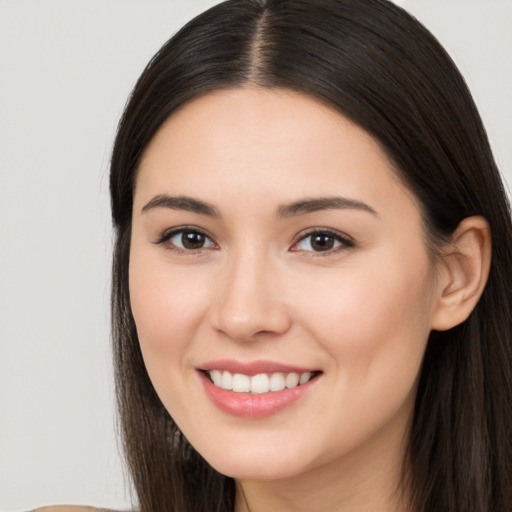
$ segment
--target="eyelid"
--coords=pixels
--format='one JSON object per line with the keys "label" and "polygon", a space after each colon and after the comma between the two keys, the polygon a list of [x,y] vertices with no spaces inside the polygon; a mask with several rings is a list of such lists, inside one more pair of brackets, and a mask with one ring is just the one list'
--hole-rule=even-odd
{"label": "eyelid", "polygon": [[[331,228],[319,227],[314,227],[303,231],[296,236],[295,240],[289,250],[292,252],[312,253],[316,256],[328,255],[354,246],[355,242],[351,237],[341,232]],[[197,232],[204,236],[215,246],[214,249],[220,248],[214,238],[205,230],[196,226],[190,225],[183,225],[164,230],[153,243],[157,245],[164,245],[168,249],[179,253],[196,254],[199,252],[212,249],[212,247],[206,247],[195,249],[184,249],[174,244],[165,244],[173,237],[185,231]],[[295,248],[298,244],[307,238],[317,234],[328,235],[332,237],[341,244],[337,247],[323,251],[306,250]]]}
{"label": "eyelid", "polygon": [[[332,254],[342,250],[345,250],[355,246],[355,241],[349,236],[339,231],[330,228],[318,227],[310,228],[298,234],[290,249],[293,252],[298,252],[311,253],[316,256],[320,256]],[[298,244],[307,238],[317,234],[329,235],[336,239],[341,245],[337,247],[323,251],[318,251],[298,249],[294,249]]]}
{"label": "eyelid", "polygon": [[183,249],[173,244],[167,244],[170,240],[172,238],[178,234],[187,231],[196,232],[202,235],[210,241],[218,249],[218,244],[208,232],[201,228],[191,225],[185,225],[183,226],[178,226],[164,230],[153,243],[157,245],[164,245],[168,250],[172,250],[179,253],[195,254],[201,251],[213,249],[211,247],[207,247],[196,249]]}

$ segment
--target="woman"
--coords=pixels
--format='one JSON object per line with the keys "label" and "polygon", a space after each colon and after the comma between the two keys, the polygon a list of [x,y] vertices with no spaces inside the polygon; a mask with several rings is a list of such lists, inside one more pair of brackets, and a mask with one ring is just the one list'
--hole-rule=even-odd
{"label": "woman", "polygon": [[140,510],[213,511],[319,510],[326,511],[512,511],[510,264],[512,253],[510,211],[481,121],[463,79],[436,40],[408,14],[385,0],[229,0],[192,20],[158,52],[140,77],[121,120],[112,158],[111,195],[116,238],[113,285],[114,351],[123,440]]}

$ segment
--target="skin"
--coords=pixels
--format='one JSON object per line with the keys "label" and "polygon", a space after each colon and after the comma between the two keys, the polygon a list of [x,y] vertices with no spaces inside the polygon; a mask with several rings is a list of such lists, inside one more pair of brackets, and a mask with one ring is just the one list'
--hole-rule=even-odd
{"label": "skin", "polygon": [[[485,222],[478,219],[460,227],[460,255],[435,264],[426,245],[419,204],[400,181],[381,148],[365,131],[319,101],[295,92],[249,88],[213,92],[188,103],[166,121],[146,150],[136,180],[130,260],[130,297],[145,364],[158,395],[189,441],[215,469],[238,480],[237,511],[400,511],[404,490],[397,492],[406,438],[411,419],[419,370],[430,329],[450,327],[468,315],[485,284],[487,260],[481,256],[489,245]],[[280,412],[260,420],[234,417],[218,409],[206,395],[197,370],[207,361],[222,359],[249,361],[261,359],[316,369],[323,372],[305,396]],[[369,208],[332,208],[278,217],[281,206],[307,199],[338,196],[362,203]],[[191,197],[214,206],[219,217],[162,206],[146,207],[151,200],[162,195]],[[168,229],[192,226],[208,236],[202,249],[179,249],[180,235],[159,243]],[[312,228],[335,233],[336,248],[315,252],[307,237]]]}

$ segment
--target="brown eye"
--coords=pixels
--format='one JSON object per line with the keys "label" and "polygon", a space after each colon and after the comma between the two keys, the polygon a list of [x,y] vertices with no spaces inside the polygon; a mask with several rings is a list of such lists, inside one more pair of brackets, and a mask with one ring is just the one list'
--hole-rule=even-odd
{"label": "brown eye", "polygon": [[203,249],[215,248],[216,246],[214,242],[205,234],[199,230],[191,229],[181,229],[174,230],[163,237],[158,243],[164,243],[174,249],[184,251],[195,251]]}
{"label": "brown eye", "polygon": [[310,247],[315,251],[324,251],[329,250],[334,248],[336,240],[332,235],[324,234],[318,234],[311,236]]}
{"label": "brown eye", "polygon": [[203,247],[206,239],[205,235],[201,233],[192,231],[184,231],[181,235],[181,245],[186,249],[199,249]]}
{"label": "brown eye", "polygon": [[308,234],[299,240],[299,241],[293,248],[294,251],[314,252],[326,252],[340,248],[347,247],[351,247],[355,244],[350,240],[336,233],[332,233],[328,231],[317,231]]}

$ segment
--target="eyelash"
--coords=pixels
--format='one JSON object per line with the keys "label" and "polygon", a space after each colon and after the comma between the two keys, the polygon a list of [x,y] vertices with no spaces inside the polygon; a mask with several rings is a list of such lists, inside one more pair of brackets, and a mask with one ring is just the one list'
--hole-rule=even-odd
{"label": "eyelash", "polygon": [[[348,237],[336,231],[324,228],[316,228],[301,234],[291,247],[290,251],[295,252],[312,253],[315,257],[331,255],[340,251],[348,249],[355,246],[354,241]],[[215,249],[219,247],[207,233],[200,229],[192,226],[185,226],[165,231],[155,242],[156,245],[162,245],[167,249],[182,255],[190,255],[197,254],[204,250]],[[314,235],[328,237],[333,239],[335,244],[340,244],[324,251],[319,251],[299,249],[294,248],[309,238],[316,236]],[[210,242],[211,245],[207,247],[200,247],[196,249],[180,247],[169,241],[176,236],[181,234],[182,240],[185,233],[189,233],[193,235],[199,235]]]}
{"label": "eyelash", "polygon": [[198,254],[198,252],[206,249],[210,249],[212,247],[202,247],[195,249],[189,249],[177,246],[175,243],[170,242],[171,239],[176,236],[181,234],[182,238],[185,233],[200,235],[206,240],[209,240],[214,247],[219,247],[207,233],[200,229],[192,226],[183,226],[181,227],[172,229],[164,232],[155,243],[158,245],[162,245],[168,250],[174,251],[178,254],[187,255]]}
{"label": "eyelash", "polygon": [[[355,243],[351,238],[339,232],[325,228],[315,228],[304,233],[299,236],[297,241],[292,246],[291,250],[294,252],[312,253],[316,257],[327,256],[354,247]],[[298,245],[306,240],[315,236],[325,236],[334,239],[334,242],[339,244],[338,246],[322,251],[294,249]]]}

